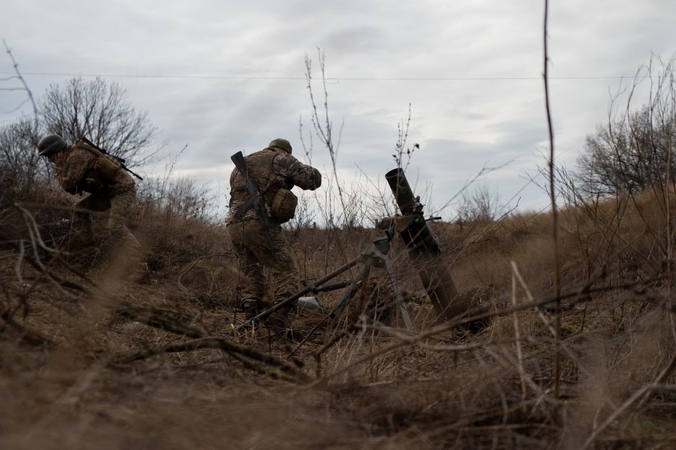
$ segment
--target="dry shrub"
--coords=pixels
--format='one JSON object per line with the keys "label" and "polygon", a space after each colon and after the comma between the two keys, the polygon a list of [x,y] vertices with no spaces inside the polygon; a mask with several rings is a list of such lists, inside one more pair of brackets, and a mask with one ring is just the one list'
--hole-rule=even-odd
{"label": "dry shrub", "polygon": [[[28,253],[21,262],[15,247],[9,244],[1,255],[0,398],[6,406],[0,413],[1,446],[11,448],[124,448],[147,447],[188,448],[257,447],[304,448],[582,448],[593,433],[595,448],[641,447],[674,444],[673,373],[667,369],[674,352],[674,330],[669,277],[667,229],[662,199],[649,194],[617,201],[572,207],[561,211],[561,252],[564,296],[559,308],[553,303],[509,311],[511,307],[551,297],[552,253],[550,216],[530,213],[482,224],[432,224],[461,293],[492,317],[480,333],[439,325],[399,237],[392,241],[389,257],[413,323],[413,330],[368,309],[374,287],[379,301],[391,303],[394,293],[383,268],[373,268],[368,284],[350,304],[341,322],[319,324],[325,316],[305,312],[293,324],[301,339],[317,326],[317,332],[300,345],[261,330],[257,333],[233,333],[235,294],[238,270],[223,224],[141,204],[134,231],[144,246],[151,276],[140,283],[110,272],[90,272],[92,284],[44,249],[37,254],[47,265],[41,270],[28,264]],[[296,384],[278,380],[218,350],[199,350],[157,355],[134,363],[118,363],[127,354],[184,343],[189,337],[158,326],[149,327],[115,312],[129,306],[155,311],[168,322],[235,342],[285,361],[297,361],[311,382]],[[299,226],[287,231],[304,279],[312,282],[362,254],[382,232],[354,227],[331,229]],[[61,209],[31,209],[49,243],[56,243],[69,233]],[[557,314],[561,317],[561,362],[559,398],[554,397],[553,355],[557,344],[551,331]],[[325,306],[333,307],[344,290],[318,294]],[[23,213],[15,211],[12,221],[6,214],[2,232],[25,220]],[[357,274],[359,264],[334,280],[349,280]],[[88,287],[93,292],[83,293],[65,281]],[[17,260],[22,268],[22,282],[16,279]]]}

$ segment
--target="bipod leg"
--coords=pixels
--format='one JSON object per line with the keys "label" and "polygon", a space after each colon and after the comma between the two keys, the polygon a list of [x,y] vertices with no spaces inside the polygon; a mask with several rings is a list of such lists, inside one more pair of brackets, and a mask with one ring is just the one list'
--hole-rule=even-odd
{"label": "bipod leg", "polygon": [[290,352],[287,356],[287,358],[289,358],[295,354],[304,344],[316,331],[330,316],[330,314],[325,316],[324,317],[324,318],[314,326],[310,332],[306,335],[296,347],[295,349]]}
{"label": "bipod leg", "polygon": [[367,278],[374,263],[373,256],[370,256],[364,263],[359,273],[352,281],[344,293],[336,306],[329,315],[335,326],[336,326],[348,303],[356,294],[363,285],[363,281]]}
{"label": "bipod leg", "polygon": [[[306,335],[296,347],[296,348],[287,355],[288,358],[294,355],[307,341],[327,319],[331,319],[336,323],[336,318],[340,317],[348,300],[352,298],[356,294],[363,284],[363,280],[367,277],[373,263],[372,260],[372,256],[369,256],[364,263],[359,273],[350,283],[347,289],[334,309],[314,326],[310,332]],[[365,253],[361,258],[369,254]]]}
{"label": "bipod leg", "polygon": [[[341,316],[346,305],[356,293],[368,276],[373,266],[382,267],[387,261],[387,254],[389,251],[389,239],[381,237],[374,240],[373,246],[362,255],[366,260],[360,272],[350,285],[344,294],[336,307],[331,313],[331,317],[337,324],[337,319]],[[360,287],[355,288],[358,282]]]}
{"label": "bipod leg", "polygon": [[364,264],[358,274],[350,283],[350,284],[338,303],[335,308],[314,326],[310,331],[287,356],[288,359],[297,353],[297,352],[327,319],[331,319],[335,327],[337,324],[337,318],[339,318],[343,312],[347,303],[359,290],[364,283],[361,282],[368,277],[368,275],[371,269],[371,261],[369,257]]}
{"label": "bipod leg", "polygon": [[[372,267],[382,261],[389,250],[389,241],[385,238],[379,238],[374,240],[373,246],[366,250],[357,258],[349,263],[349,269],[359,261],[363,259],[364,263],[358,275],[349,283],[348,288],[339,301],[336,307],[315,326],[301,341],[296,347],[287,357],[293,356],[302,346],[328,318],[331,318],[336,325],[338,319],[342,314],[347,303],[358,291],[363,286],[363,282],[368,276]],[[325,277],[314,284],[320,284],[326,281]]]}
{"label": "bipod leg", "polygon": [[328,281],[351,268],[359,262],[364,257],[361,254],[360,256],[347,263],[313,283],[310,284],[293,295],[276,304],[240,325],[235,330],[240,331],[254,321],[263,321],[276,311],[291,303],[306,294],[313,291]]}
{"label": "bipod leg", "polygon": [[404,302],[403,296],[400,289],[398,284],[394,275],[394,270],[390,260],[385,256],[385,260],[387,275],[390,282],[393,290],[395,294],[395,299],[398,310],[397,309],[398,315],[401,315],[405,325],[408,330],[412,330],[413,328],[411,319]]}

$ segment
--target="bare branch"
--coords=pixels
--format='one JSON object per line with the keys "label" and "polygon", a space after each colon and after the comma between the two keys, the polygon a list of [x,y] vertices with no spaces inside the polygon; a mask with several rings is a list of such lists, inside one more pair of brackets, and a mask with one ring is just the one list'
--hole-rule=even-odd
{"label": "bare branch", "polygon": [[5,40],[3,38],[3,44],[8,55],[12,62],[13,67],[16,73],[16,77],[9,77],[12,79],[19,79],[23,86],[23,88],[9,89],[12,90],[25,90],[28,96],[32,106],[34,114],[35,120],[37,120],[38,114],[38,110],[31,91],[21,73],[18,68],[18,64],[15,59],[12,53]]}

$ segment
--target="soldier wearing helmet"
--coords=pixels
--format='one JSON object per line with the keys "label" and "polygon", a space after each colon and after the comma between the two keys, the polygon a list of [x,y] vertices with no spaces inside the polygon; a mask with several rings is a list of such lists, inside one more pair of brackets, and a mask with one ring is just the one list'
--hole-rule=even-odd
{"label": "soldier wearing helmet", "polygon": [[75,224],[83,235],[83,241],[90,242],[94,239],[91,212],[108,212],[104,228],[112,238],[119,238],[130,244],[135,254],[140,251],[139,243],[124,223],[135,203],[136,191],[135,182],[127,172],[109,156],[82,140],[70,146],[59,135],[53,134],[45,137],[38,143],[39,156],[46,156],[53,165],[57,181],[64,190],[71,194],[89,194],[75,203]]}
{"label": "soldier wearing helmet", "polygon": [[[281,224],[293,218],[297,200],[290,190],[296,185],[304,190],[314,190],[321,186],[321,175],[318,170],[297,160],[292,154],[292,146],[288,140],[279,138],[271,141],[266,148],[244,157],[249,176],[254,180],[263,201],[270,226],[266,228],[259,216],[260,212],[254,208],[247,208],[250,196],[244,177],[236,167],[230,175],[231,196],[226,225],[234,248],[239,258],[243,279],[239,284],[239,297],[247,320],[254,317],[273,300],[273,304],[291,296],[301,288],[298,267],[289,245],[282,233]],[[280,329],[289,328],[288,311],[296,305],[290,305],[268,319],[267,325]],[[274,280],[274,300],[265,298],[265,286],[264,267],[270,271]]]}

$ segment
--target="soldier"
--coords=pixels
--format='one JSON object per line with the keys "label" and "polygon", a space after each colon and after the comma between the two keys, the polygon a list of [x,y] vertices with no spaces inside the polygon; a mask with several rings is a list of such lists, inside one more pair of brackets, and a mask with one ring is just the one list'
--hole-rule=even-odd
{"label": "soldier", "polygon": [[134,258],[140,258],[140,244],[126,226],[125,221],[136,200],[136,186],[134,181],[115,158],[100,151],[82,140],[70,146],[58,135],[53,134],[45,137],[38,143],[39,155],[47,157],[54,167],[57,179],[61,187],[70,194],[90,193],[74,204],[75,212],[74,219],[85,241],[91,242],[94,237],[90,212],[100,212],[109,211],[105,228],[112,238],[123,240],[117,243],[130,245]]}
{"label": "soldier", "polygon": [[[239,257],[241,269],[245,278],[240,286],[241,305],[247,320],[255,317],[261,310],[264,304],[265,282],[263,268],[267,267],[272,273],[274,280],[274,297],[273,304],[291,296],[301,288],[299,273],[296,262],[289,245],[282,233],[281,224],[293,217],[297,201],[291,190],[295,185],[304,190],[314,190],[321,186],[321,175],[318,170],[299,161],[292,154],[292,146],[287,139],[273,139],[266,148],[244,158],[249,176],[258,187],[260,197],[264,202],[268,220],[262,220],[256,208],[251,207],[250,196],[244,177],[236,167],[230,177],[231,196],[226,225],[234,248]],[[273,328],[282,329],[289,327],[288,312],[296,306],[290,304],[268,319],[267,324]]]}

